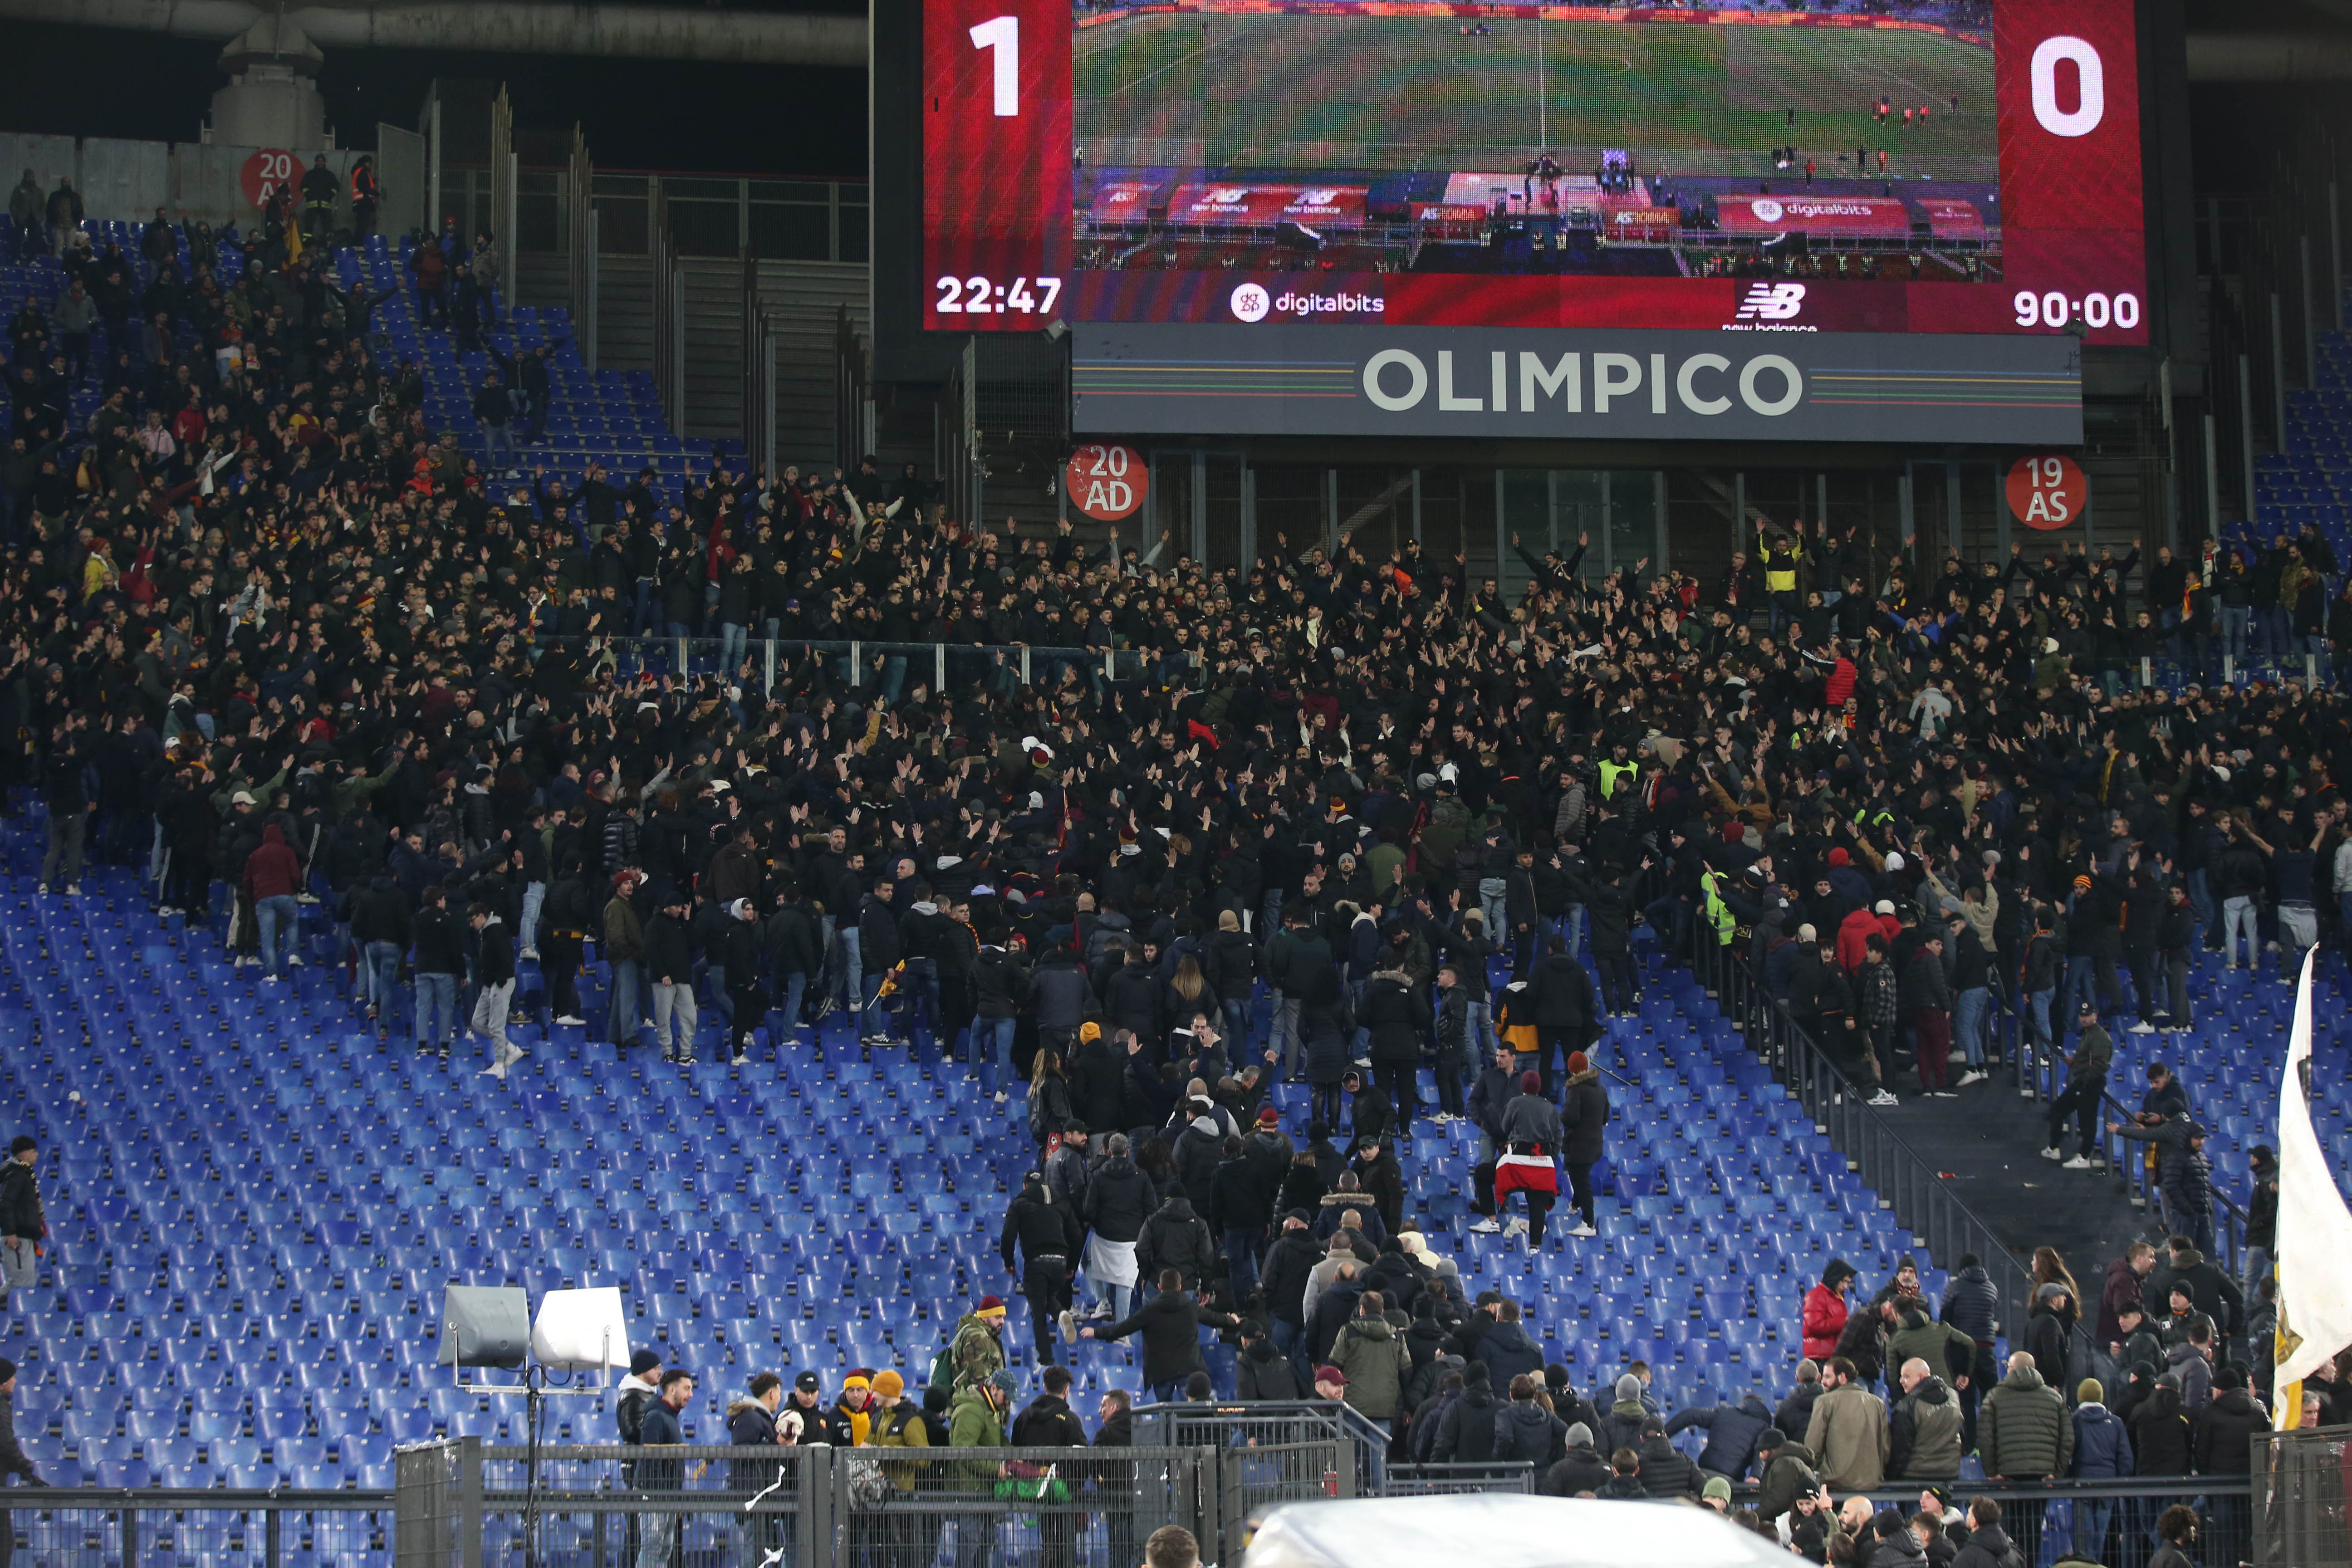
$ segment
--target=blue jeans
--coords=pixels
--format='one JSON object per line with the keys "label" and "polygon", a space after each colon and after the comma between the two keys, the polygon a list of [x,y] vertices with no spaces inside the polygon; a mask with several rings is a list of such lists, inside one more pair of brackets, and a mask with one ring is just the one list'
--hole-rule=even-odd
{"label": "blue jeans", "polygon": [[1309,1342],[1304,1329],[1275,1316],[1270,1322],[1271,1338],[1277,1352],[1288,1358],[1303,1378],[1313,1369],[1307,1367],[1306,1358]]}
{"label": "blue jeans", "polygon": [[1228,1226],[1223,1232],[1223,1246],[1228,1263],[1228,1279],[1235,1301],[1245,1300],[1257,1283],[1256,1258],[1265,1239],[1265,1226]]}
{"label": "blue jeans", "polygon": [[2047,1049],[2053,1040],[2051,1009],[2056,993],[2054,986],[2030,994],[2028,1000],[2028,1021],[2036,1045]]}
{"label": "blue jeans", "polygon": [[507,426],[481,421],[479,425],[483,436],[485,451],[483,468],[486,473],[499,467],[499,453],[504,452],[507,466],[511,467],[516,460],[515,447]]}
{"label": "blue jeans", "polygon": [[1490,1059],[1498,1044],[1498,1037],[1492,1023],[1492,1006],[1486,987],[1485,976],[1480,975],[1473,988],[1473,995],[1468,1004],[1465,1044],[1468,1067],[1474,1078],[1479,1063]]}
{"label": "blue jeans", "polygon": [[[448,973],[419,971],[415,973],[415,1040],[420,1047],[435,1044],[446,1047],[454,1038],[457,1024],[458,975]],[[437,1015],[439,1030],[436,1041],[432,1022]]]}
{"label": "blue jeans", "polygon": [[2224,656],[2231,661],[2232,675],[2242,679],[2247,661],[2250,609],[2222,606],[2219,612]]}
{"label": "blue jeans", "polygon": [[534,881],[526,885],[520,910],[518,934],[520,950],[535,951],[538,919],[543,903],[546,888],[544,881]]}
{"label": "blue jeans", "polygon": [[1954,1024],[1956,1037],[1969,1068],[1981,1068],[1984,1058],[1983,1037],[1986,1020],[1989,1016],[1990,993],[1988,987],[1977,986],[1962,990],[1958,994]]}
{"label": "blue jeans", "polygon": [[363,981],[370,1004],[376,1009],[379,1023],[388,1031],[392,1016],[402,950],[398,943],[387,942],[369,942],[363,945]]}
{"label": "blue jeans", "polygon": [[2222,953],[2226,967],[2237,967],[2237,933],[2243,931],[2247,954],[2246,966],[2250,969],[2258,967],[2262,950],[2257,923],[2257,912],[2254,901],[2251,897],[2238,896],[2224,900],[2222,913]]}
{"label": "blue jeans", "polygon": [[[1018,1018],[1008,1016],[1002,1018],[975,1018],[972,1026],[974,1066],[988,1068],[981,1075],[989,1081],[991,1094],[1001,1091],[1010,1093],[1017,1079],[1012,1057]],[[988,1060],[983,1042],[993,1040],[992,1061]]]}
{"label": "blue jeans", "polygon": [[721,622],[721,646],[719,658],[719,670],[723,674],[734,671],[745,656],[747,646],[747,628],[745,625],[730,622]]}
{"label": "blue jeans", "polygon": [[636,1043],[638,1032],[638,962],[635,960],[614,960],[611,964],[611,983],[608,999],[608,1039],[616,1046],[628,1046]]}
{"label": "blue jeans", "polygon": [[1303,1003],[1300,999],[1282,996],[1277,994],[1274,1005],[1268,1046],[1277,1052],[1279,1068],[1283,1077],[1295,1079],[1298,1072],[1298,1057],[1302,1047],[1301,1021]]}
{"label": "blue jeans", "polygon": [[2090,1562],[2106,1562],[2104,1551],[2108,1527],[2116,1513],[2117,1499],[2075,1498],[2073,1502],[2073,1554]]}
{"label": "blue jeans", "polygon": [[[926,1022],[936,1036],[941,1020],[941,1003],[937,960],[927,957],[906,959],[900,994],[905,997],[905,1025],[909,1036],[919,1020]],[[946,1048],[951,1050],[953,1042],[948,1042]]]}
{"label": "blue jeans", "polygon": [[804,973],[795,971],[783,975],[784,997],[781,1009],[781,1029],[786,1031],[794,1030],[800,1022],[803,1001],[806,987],[807,977]]}
{"label": "blue jeans", "polygon": [[289,949],[294,945],[299,920],[299,903],[294,895],[278,895],[255,900],[263,968],[271,977],[280,974],[278,955],[281,934]]}
{"label": "blue jeans", "polygon": [[839,997],[842,1009],[854,1014],[860,1011],[864,999],[860,988],[862,973],[859,931],[854,923],[845,923],[839,927],[836,933],[841,954]]}
{"label": "blue jeans", "polygon": [[[2200,938],[2210,944],[2216,925],[2216,908],[2210,893],[2209,873],[2206,868],[2199,868],[2189,871],[2187,884]],[[2347,910],[2352,910],[2352,905],[2347,905]]]}

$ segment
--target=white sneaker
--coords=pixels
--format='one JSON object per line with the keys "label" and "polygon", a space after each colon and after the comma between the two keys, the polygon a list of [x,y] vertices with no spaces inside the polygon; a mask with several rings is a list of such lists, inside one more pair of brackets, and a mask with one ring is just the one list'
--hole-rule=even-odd
{"label": "white sneaker", "polygon": [[1598,1229],[1580,1221],[1577,1224],[1566,1229],[1562,1234],[1576,1238],[1590,1238],[1599,1236]]}
{"label": "white sneaker", "polygon": [[1953,1087],[1957,1089],[1963,1088],[1986,1080],[1989,1075],[1981,1070],[1972,1068],[1965,1071],[1956,1081]]}
{"label": "white sneaker", "polygon": [[1930,1091],[1931,1097],[1937,1098],[1959,1098],[1955,1090],[1948,1089]]}
{"label": "white sneaker", "polygon": [[[68,897],[79,897],[81,891],[78,883],[69,883],[65,890]],[[2276,951],[2275,944],[2273,944],[2273,951]]]}
{"label": "white sneaker", "polygon": [[1502,1226],[1492,1216],[1483,1216],[1466,1227],[1473,1233],[1481,1234],[1498,1234],[1502,1229]]}
{"label": "white sneaker", "polygon": [[992,1101],[1000,1106],[1007,1102],[1008,1097],[1005,1091],[1000,1090],[994,1093]]}
{"label": "white sneaker", "polygon": [[1075,1343],[1076,1339],[1076,1325],[1075,1313],[1070,1309],[1065,1309],[1057,1316],[1057,1327],[1060,1337],[1065,1343]]}
{"label": "white sneaker", "polygon": [[2147,1035],[2157,1032],[2153,1025],[2142,1019],[2130,1026],[2127,1032],[2136,1035]]}
{"label": "white sneaker", "polygon": [[585,1021],[583,1017],[567,1015],[559,1016],[553,1019],[553,1023],[560,1026],[584,1026]]}
{"label": "white sneaker", "polygon": [[267,985],[279,983],[280,976],[270,973],[265,973],[261,978],[260,984]]}
{"label": "white sneaker", "polygon": [[740,1067],[748,1064],[751,1059],[747,1052],[733,1056],[730,1060],[730,1066]]}
{"label": "white sneaker", "polygon": [[2069,1170],[2086,1170],[2095,1168],[2095,1162],[2084,1155],[2078,1154],[2063,1163],[2063,1168]]}
{"label": "white sneaker", "polygon": [[286,961],[290,967],[304,967],[306,962],[298,955],[289,954]]}
{"label": "white sneaker", "polygon": [[2062,1162],[2064,1157],[2062,1150],[2053,1144],[2043,1148],[2039,1152],[2042,1157],[2053,1163]]}
{"label": "white sneaker", "polygon": [[482,1070],[481,1076],[490,1076],[502,1081],[507,1078],[508,1065],[503,1061],[494,1063]]}
{"label": "white sneaker", "polygon": [[522,959],[536,961],[541,957],[539,952],[535,947],[527,946],[520,950],[519,956]]}
{"label": "white sneaker", "polygon": [[1883,1089],[1871,1098],[1867,1103],[1872,1107],[1884,1108],[1900,1106],[1899,1099],[1890,1091]]}
{"label": "white sneaker", "polygon": [[1526,1217],[1514,1215],[1504,1226],[1504,1234],[1507,1236],[1517,1236],[1528,1232],[1530,1224]]}

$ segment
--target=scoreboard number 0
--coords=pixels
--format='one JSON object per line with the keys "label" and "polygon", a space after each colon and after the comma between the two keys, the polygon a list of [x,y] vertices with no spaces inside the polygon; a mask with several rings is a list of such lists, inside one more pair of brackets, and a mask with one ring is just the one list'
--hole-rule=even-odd
{"label": "scoreboard number 0", "polygon": [[[2061,138],[2080,138],[2095,130],[2105,115],[2104,65],[2095,47],[2080,37],[2061,35],[2044,39],[2035,49],[2031,61],[2030,78],[2032,104],[2036,120],[2044,130]],[[2062,61],[2072,62],[2077,70],[2077,105],[2072,111],[2060,109],[2056,69]]]}

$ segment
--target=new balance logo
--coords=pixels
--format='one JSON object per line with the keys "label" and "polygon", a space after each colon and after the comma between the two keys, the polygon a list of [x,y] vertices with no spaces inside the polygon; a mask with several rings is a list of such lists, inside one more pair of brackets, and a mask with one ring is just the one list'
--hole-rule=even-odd
{"label": "new balance logo", "polygon": [[1737,309],[1734,320],[1781,321],[1792,319],[1800,313],[1806,292],[1805,284],[1791,282],[1774,284],[1759,282],[1751,286]]}

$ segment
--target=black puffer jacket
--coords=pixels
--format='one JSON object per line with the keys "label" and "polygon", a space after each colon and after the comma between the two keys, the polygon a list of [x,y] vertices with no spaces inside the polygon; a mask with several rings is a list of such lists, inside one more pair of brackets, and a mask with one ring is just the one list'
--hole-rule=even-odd
{"label": "black puffer jacket", "polygon": [[1087,1185],[1082,1219],[1095,1235],[1114,1243],[1135,1243],[1160,1202],[1151,1178],[1135,1164],[1131,1157],[1105,1158],[1092,1170]]}
{"label": "black puffer jacket", "polygon": [[1206,1224],[1195,1213],[1184,1196],[1171,1197],[1144,1225],[1137,1243],[1137,1258],[1143,1279],[1153,1282],[1160,1269],[1175,1268],[1182,1275],[1186,1289],[1197,1289],[1220,1255]]}
{"label": "black puffer jacket", "polygon": [[1645,1491],[1652,1497],[1675,1498],[1697,1493],[1700,1483],[1697,1464],[1675,1448],[1669,1437],[1660,1436],[1644,1439],[1636,1450],[1640,1462],[1639,1478]]}

